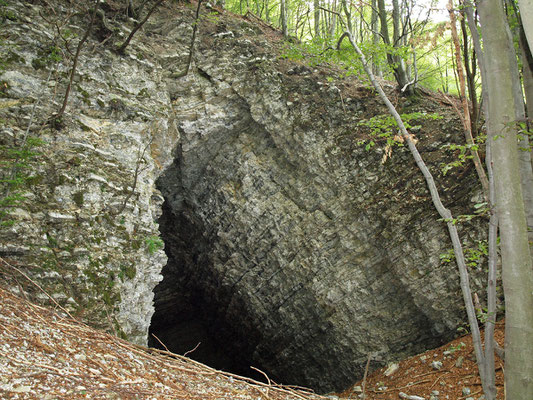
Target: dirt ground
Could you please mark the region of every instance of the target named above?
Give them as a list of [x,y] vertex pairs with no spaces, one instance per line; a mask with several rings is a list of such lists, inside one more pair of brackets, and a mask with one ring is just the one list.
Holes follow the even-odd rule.
[[[365,382],[359,382],[346,392],[324,397],[301,389],[276,385],[265,376],[264,383],[216,370],[179,355],[135,345],[103,332],[91,328],[53,310],[37,306],[0,288],[0,398],[5,399],[187,399],[207,400],[214,399],[282,400],[297,399],[359,399],[364,386],[366,400],[400,399],[401,393],[418,396],[425,400],[439,400],[480,399],[482,394],[470,336],[463,336],[441,347],[399,362],[397,371],[386,377],[385,368],[369,374]],[[503,362],[497,358],[497,377],[498,399],[503,399]],[[496,340],[503,346],[504,322],[498,322],[496,332]],[[438,370],[434,367],[437,362],[443,363]]]
[[[400,399],[399,392],[414,396],[419,396],[425,399],[431,399],[432,391],[439,400],[449,399],[456,400],[471,398],[477,400],[482,396],[482,389],[474,354],[471,335],[464,335],[436,349],[428,351],[397,363],[399,367],[396,371],[388,376],[385,375],[386,367],[369,374],[365,384],[365,400],[377,400]],[[497,399],[504,400],[504,362],[496,356],[496,382],[498,395]],[[363,381],[360,381],[350,389],[339,395],[340,398],[358,399],[363,387]],[[503,348],[504,334],[504,320],[496,324],[495,339]],[[431,365],[435,362],[441,362],[442,366],[438,369]]]

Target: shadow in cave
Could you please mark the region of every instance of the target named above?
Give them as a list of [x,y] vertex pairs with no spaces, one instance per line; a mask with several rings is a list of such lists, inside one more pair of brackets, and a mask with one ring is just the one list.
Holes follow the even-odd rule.
[[[149,330],[149,346],[161,349],[167,349],[174,353],[187,356],[210,367],[265,382],[264,376],[249,367],[263,368],[252,361],[249,355],[253,353],[253,340],[245,335],[239,335],[239,326],[232,326],[231,317],[226,314],[227,302],[231,295],[222,291],[217,283],[207,256],[209,243],[203,229],[195,219],[194,215],[186,205],[177,215],[166,199],[159,222],[161,234],[164,241],[168,262],[162,271],[163,279],[155,289],[155,296],[154,300],[155,310]],[[233,319],[233,323],[238,324],[238,320]]]

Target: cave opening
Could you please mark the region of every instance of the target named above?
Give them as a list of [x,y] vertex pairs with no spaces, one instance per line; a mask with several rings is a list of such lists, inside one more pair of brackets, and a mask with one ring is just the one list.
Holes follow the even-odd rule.
[[[212,273],[210,261],[208,256],[209,240],[205,229],[195,216],[191,208],[183,198],[175,198],[170,199],[166,197],[163,206],[163,212],[159,220],[161,235],[164,241],[168,261],[162,272],[163,279],[154,290],[155,295],[154,300],[155,312],[152,318],[149,333],[148,346],[164,350],[167,349],[174,353],[186,356],[210,367],[261,381],[265,380],[263,375],[252,369],[251,366],[264,370],[252,357],[254,350],[254,333],[250,334],[250,330],[245,330],[235,315],[240,308],[244,314],[243,305],[238,306],[231,293],[226,290],[221,289],[216,275]],[[274,378],[269,372],[265,371],[270,377]]]

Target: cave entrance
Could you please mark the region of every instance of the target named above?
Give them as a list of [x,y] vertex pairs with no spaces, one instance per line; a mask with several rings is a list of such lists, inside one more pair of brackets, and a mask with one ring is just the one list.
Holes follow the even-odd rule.
[[[218,299],[227,299],[227,294],[222,293],[217,288],[216,277],[210,274],[211,265],[206,255],[209,244],[203,228],[195,219],[194,215],[181,199],[171,201],[165,199],[162,215],[159,220],[161,235],[165,243],[165,250],[169,261],[162,271],[163,279],[154,290],[155,296],[154,300],[155,310],[149,330],[149,346],[161,349],[167,349],[174,353],[187,356],[213,368],[264,381],[264,377],[249,367],[253,366],[263,369],[249,357],[253,353],[252,342],[239,333],[239,327],[232,325],[232,318],[225,311],[226,306],[218,303]],[[178,202],[180,210],[176,212]]]

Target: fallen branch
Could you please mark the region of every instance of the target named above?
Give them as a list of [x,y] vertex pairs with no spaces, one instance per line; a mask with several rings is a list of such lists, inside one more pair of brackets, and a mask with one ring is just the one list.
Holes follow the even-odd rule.
[[371,354],[368,354],[368,356],[365,368],[362,385],[362,397],[363,399],[366,397],[365,393],[367,376],[368,374],[369,366],[371,359]]
[[268,393],[269,395],[269,389],[271,385],[271,381],[267,374],[264,372],[255,367],[251,366],[250,367],[250,368],[262,374],[267,379],[268,385],[266,388],[266,391],[265,396],[269,399]]
[[192,353],[193,352],[200,346],[201,342],[198,342],[198,343],[193,349],[189,350],[183,354],[185,355],[183,356],[187,356],[187,355]]
[[20,274],[39,289],[41,291],[58,307],[72,319],[78,321],[64,308],[51,296],[38,284],[33,280],[26,274],[23,271],[7,262],[7,261],[0,257],[0,261],[6,266],[14,270]]
[[408,384],[404,386],[392,388],[384,390],[373,390],[371,391],[377,394],[383,393],[394,392],[399,390],[408,388],[419,385],[425,383],[432,381],[428,379],[424,380],[423,380]]

